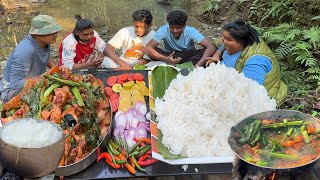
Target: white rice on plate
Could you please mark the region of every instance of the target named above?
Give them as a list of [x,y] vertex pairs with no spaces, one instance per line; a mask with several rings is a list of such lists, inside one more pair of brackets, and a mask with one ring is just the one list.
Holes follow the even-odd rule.
[[161,100],[157,98],[155,102],[155,112],[157,115],[158,127],[161,131],[163,135],[162,141],[163,145],[167,147],[172,154],[190,157],[214,157],[229,156],[234,155],[228,144],[228,137],[230,128],[243,119],[253,114],[276,109],[276,101],[268,96],[265,88],[254,81],[245,77],[242,73],[238,73],[235,69],[218,64],[205,68],[196,68],[187,76],[178,75],[171,83]]

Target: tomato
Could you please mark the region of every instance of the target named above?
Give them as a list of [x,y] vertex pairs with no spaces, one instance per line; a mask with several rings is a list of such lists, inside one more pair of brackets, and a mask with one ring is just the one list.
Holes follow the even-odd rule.
[[111,87],[107,87],[106,86],[105,91],[108,96],[109,98],[113,92],[113,91]]
[[128,81],[132,81],[135,80],[133,76],[133,73],[129,73],[128,76]]
[[113,100],[110,99],[112,111],[113,113],[117,112],[119,105],[119,99],[111,99]]
[[122,84],[126,82],[128,78],[128,74],[127,73],[123,74],[117,75],[117,82],[118,84]]
[[114,92],[110,95],[110,101],[112,101],[116,99],[119,101],[119,96],[120,98],[119,94],[118,94]]
[[139,73],[135,73],[134,75],[133,73],[133,78],[138,81],[144,81],[144,76],[143,75]]
[[116,85],[117,79],[117,77],[115,76],[112,76],[108,77],[106,81],[108,86],[112,87],[115,83]]

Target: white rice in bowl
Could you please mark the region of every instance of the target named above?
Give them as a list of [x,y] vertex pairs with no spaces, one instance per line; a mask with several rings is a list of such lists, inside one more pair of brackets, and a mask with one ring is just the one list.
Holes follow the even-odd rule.
[[162,99],[156,99],[155,104],[155,112],[157,115],[158,127],[161,131],[163,135],[162,144],[167,147],[172,154],[188,157],[214,157],[229,156],[234,155],[228,144],[228,137],[230,128],[243,119],[253,114],[276,109],[276,101],[268,96],[265,87],[237,72],[235,69],[227,67],[219,64],[216,65],[211,65],[207,68],[196,68],[187,76],[178,75],[171,83]]
[[51,145],[55,143],[61,139],[63,135],[62,131],[59,128],[48,121],[43,120],[29,119],[22,119],[20,120],[16,120],[11,122],[2,128],[3,128],[0,135],[1,139],[5,142],[14,146],[22,148],[36,148],[45,147]]

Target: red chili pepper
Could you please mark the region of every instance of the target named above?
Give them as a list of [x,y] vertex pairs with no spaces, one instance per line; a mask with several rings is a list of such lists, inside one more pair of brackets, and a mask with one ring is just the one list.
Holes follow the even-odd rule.
[[151,155],[153,153],[151,152],[153,151],[149,150],[144,154],[147,155]]
[[141,141],[148,144],[151,144],[151,138],[143,137],[137,138],[138,141]]
[[141,167],[150,165],[158,161],[159,160],[155,159],[151,158],[153,159],[148,159],[144,161],[139,161],[138,163],[139,167],[140,165]]
[[[133,138],[136,143],[138,143],[140,141],[135,137]],[[147,145],[143,142],[142,142],[138,145],[140,146],[144,146]]]
[[149,158],[151,158],[151,156],[147,154],[146,154],[142,156],[141,156],[138,161],[138,162],[143,161]]
[[109,153],[105,152],[103,154],[102,152],[99,156],[98,155],[97,162],[101,160],[103,158],[105,158],[107,160],[112,161],[112,159]]
[[119,169],[121,166],[118,164],[114,164],[113,162],[106,159],[106,161],[109,165],[115,169]]

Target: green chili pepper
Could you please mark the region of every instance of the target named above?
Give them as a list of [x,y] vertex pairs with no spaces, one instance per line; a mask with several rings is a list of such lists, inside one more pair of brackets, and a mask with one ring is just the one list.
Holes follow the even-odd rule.
[[147,171],[148,170],[144,169],[138,165],[137,161],[133,155],[132,158],[134,164],[141,172],[146,173]]
[[116,164],[117,164],[121,165],[126,163],[128,161],[124,160],[115,160]]
[[77,104],[80,106],[84,106],[84,102],[80,93],[78,87],[72,87],[71,91],[75,97],[76,101],[77,99]]
[[127,156],[129,157],[136,156],[140,154],[140,152],[139,151],[135,151],[131,153]]
[[293,128],[289,128],[288,133],[287,131],[286,136],[290,136],[292,134],[293,130]]
[[50,87],[45,90],[44,95],[44,99],[47,98],[54,89],[60,87],[60,84],[52,84]]
[[140,151],[139,155],[137,156],[139,157],[143,155],[149,150],[151,149],[151,146],[150,145],[146,145],[146,148]]
[[77,101],[77,104],[80,106],[85,106],[84,103],[84,102],[78,88],[76,87],[72,87],[72,89],[71,90]]
[[132,147],[129,152],[130,155],[133,151],[134,153],[134,151],[139,145],[142,141],[141,140],[133,146]]
[[114,155],[119,155],[120,153],[120,152],[114,149],[109,140],[108,145],[108,150],[110,150],[110,152]]
[[244,159],[249,162],[254,162],[254,160],[250,155],[246,153],[245,155],[244,153]]
[[308,135],[307,130],[304,130],[302,133],[303,136],[306,143],[309,144],[310,143],[310,139]]
[[119,146],[111,140],[110,139],[110,143],[114,149],[117,149],[115,150],[119,149]]
[[300,133],[302,134],[305,129],[305,125],[304,125],[300,127]]
[[259,161],[258,160],[256,164],[260,166],[268,166],[269,165],[268,162],[260,160]]
[[117,165],[116,164],[116,162],[113,154],[109,148],[108,148],[107,152],[108,150],[108,152],[111,156],[113,164]]
[[121,133],[119,131],[118,135],[119,145],[122,149],[124,147],[123,142],[121,137]]

